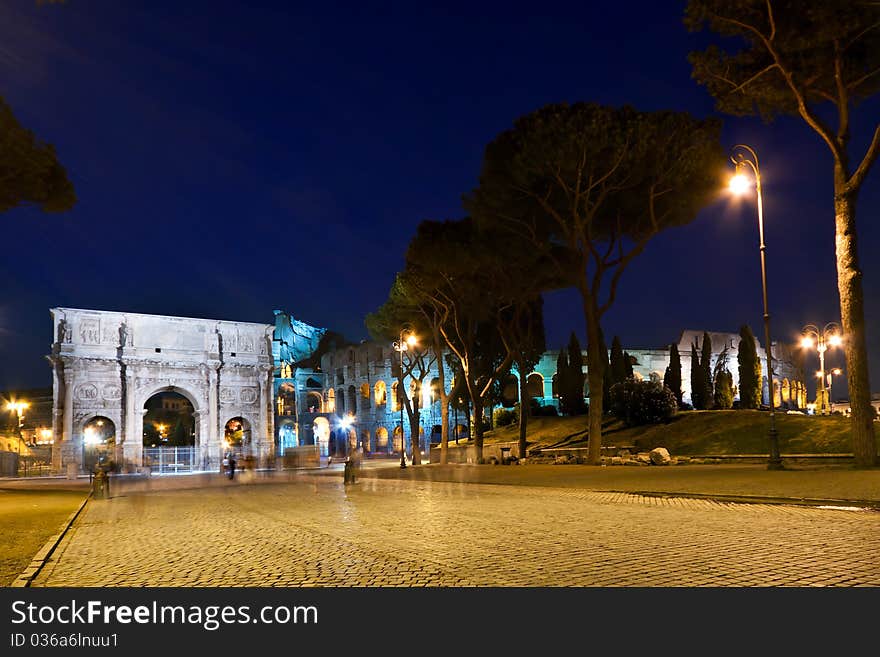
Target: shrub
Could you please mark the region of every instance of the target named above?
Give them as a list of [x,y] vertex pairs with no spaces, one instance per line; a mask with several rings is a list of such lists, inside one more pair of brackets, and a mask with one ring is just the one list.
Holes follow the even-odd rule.
[[558,416],[557,409],[552,405],[540,405],[539,403],[535,403],[531,405],[531,413],[532,417]]
[[609,395],[609,407],[612,414],[631,426],[664,422],[669,421],[675,414],[678,406],[676,397],[670,389],[658,383],[647,381],[628,380],[612,386]]
[[494,411],[494,423],[496,427],[502,427],[514,424],[518,421],[518,415],[517,410],[501,408]]

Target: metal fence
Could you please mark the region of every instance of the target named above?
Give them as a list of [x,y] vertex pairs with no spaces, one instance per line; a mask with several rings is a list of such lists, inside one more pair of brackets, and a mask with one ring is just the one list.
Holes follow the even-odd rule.
[[198,449],[194,447],[161,447],[157,448],[144,448],[144,466],[151,467],[151,474],[172,474],[193,472],[200,469]]

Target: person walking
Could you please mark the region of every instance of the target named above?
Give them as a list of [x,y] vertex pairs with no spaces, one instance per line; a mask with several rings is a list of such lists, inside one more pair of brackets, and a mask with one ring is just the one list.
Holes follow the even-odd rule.
[[235,468],[236,466],[236,461],[233,452],[228,452],[224,458],[224,462],[227,468],[227,475],[230,480],[234,479]]

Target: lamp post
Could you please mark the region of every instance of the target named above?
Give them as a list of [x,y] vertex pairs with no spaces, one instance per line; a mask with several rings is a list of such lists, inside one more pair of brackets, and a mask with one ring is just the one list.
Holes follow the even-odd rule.
[[833,402],[831,395],[833,376],[842,374],[842,370],[839,368],[833,368],[827,375],[827,391],[828,395],[829,407],[830,409]]
[[20,401],[18,402],[8,402],[6,408],[9,412],[15,412],[17,417],[18,453],[20,457],[22,439],[23,415],[23,411],[29,408],[29,403]]
[[[400,355],[399,366],[400,364],[397,397],[397,401],[400,413],[401,444],[401,454],[400,469],[406,469],[405,448],[405,434],[403,420],[403,398],[404,392],[403,381],[404,377],[403,370],[403,354],[410,347],[414,347],[417,343],[417,339],[410,325],[406,324],[400,329],[399,340],[393,343],[393,348],[398,351]],[[409,335],[405,337],[406,330],[409,330]]]
[[819,385],[817,389],[817,402],[820,414],[826,414],[826,409],[830,410],[829,390],[826,386],[826,376],[824,355],[829,346],[836,347],[842,344],[841,327],[835,322],[829,322],[820,330],[817,325],[809,324],[802,329],[801,347],[805,349],[811,349],[815,347],[819,355],[820,370],[817,374]]
[[734,147],[731,160],[735,164],[736,172],[730,182],[730,190],[737,195],[743,195],[751,189],[751,182],[744,172],[747,167],[753,171],[757,202],[757,210],[760,244],[759,249],[760,253],[764,315],[763,313],[766,353],[766,363],[769,397],[770,427],[768,433],[770,444],[770,453],[768,463],[768,470],[780,470],[784,467],[779,453],[778,438],[775,422],[775,406],[772,370],[772,347],[770,335],[770,317],[768,305],[766,266],[766,248],[764,236],[762,189],[758,158],[754,150],[748,146],[740,144]]

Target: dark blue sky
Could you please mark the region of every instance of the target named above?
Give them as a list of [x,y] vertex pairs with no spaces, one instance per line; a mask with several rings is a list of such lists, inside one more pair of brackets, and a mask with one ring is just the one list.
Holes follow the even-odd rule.
[[[713,99],[691,80],[687,53],[704,45],[706,36],[689,34],[682,25],[683,2],[532,3],[527,11],[506,3],[403,4],[378,10],[330,3],[77,1],[54,7],[16,0],[0,5],[0,90],[21,122],[55,145],[80,197],[75,210],[60,216],[19,209],[2,216],[3,255],[0,259],[0,388],[47,385],[52,379],[45,359],[51,340],[50,306],[67,306],[271,323],[273,308],[289,309],[300,320],[337,330],[354,340],[366,337],[362,317],[382,302],[419,220],[461,217],[461,195],[476,185],[484,146],[518,116],[548,103],[586,101],[711,115]],[[745,321],[761,334],[761,294],[755,206],[733,209],[720,200],[689,225],[660,235],[625,274],[616,305],[605,319],[606,332],[630,347],[660,346],[675,339],[682,328],[736,331]],[[767,125],[758,120],[725,117],[724,142],[752,144],[762,159],[773,338],[793,340],[802,325],[838,320],[830,155],[814,133],[794,118]],[[880,295],[880,263],[876,257],[880,177],[875,166],[859,202],[859,223],[874,388],[880,387]],[[575,295],[562,291],[546,297],[548,346],[559,347],[573,328],[583,340],[583,319]],[[880,105],[876,100],[857,109],[854,144],[861,155]]]

